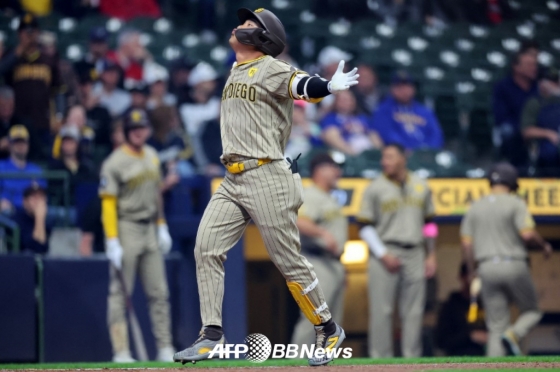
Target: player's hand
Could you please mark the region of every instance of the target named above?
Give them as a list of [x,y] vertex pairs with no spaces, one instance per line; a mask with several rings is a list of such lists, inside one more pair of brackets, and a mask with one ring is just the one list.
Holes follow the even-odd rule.
[[472,330],[470,334],[471,341],[481,345],[485,345],[488,341],[488,332],[487,332],[483,330]]
[[429,279],[433,277],[436,273],[437,265],[436,257],[435,253],[430,253],[425,260],[425,277]]
[[543,252],[545,259],[549,259],[552,254],[553,250],[553,249],[550,243],[546,242],[543,248]]
[[400,270],[401,264],[400,260],[395,256],[389,253],[384,254],[380,259],[383,264],[387,270],[391,273],[396,273]]
[[113,265],[116,268],[120,270],[122,267],[122,263],[123,249],[118,238],[111,238],[106,240],[106,255],[109,260]]
[[327,250],[334,254],[336,256],[339,254],[338,249],[338,243],[333,235],[328,230],[324,230],[321,236],[321,239],[324,243]]
[[168,253],[171,250],[172,246],[172,239],[169,233],[168,227],[167,224],[163,223],[158,225],[158,242],[159,248],[164,255]]
[[358,80],[359,74],[357,74],[357,67],[347,73],[343,73],[345,61],[343,59],[339,64],[337,70],[328,84],[328,89],[330,93],[334,94],[340,91],[348,90],[352,86],[358,84]]

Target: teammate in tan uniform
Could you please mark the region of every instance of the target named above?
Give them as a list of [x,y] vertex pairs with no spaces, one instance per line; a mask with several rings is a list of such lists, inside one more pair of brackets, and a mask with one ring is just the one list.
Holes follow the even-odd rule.
[[151,132],[146,113],[142,110],[132,110],[125,119],[125,132],[126,142],[109,156],[102,166],[99,195],[102,199],[102,220],[106,237],[106,253],[112,264],[108,305],[108,319],[113,352],[113,362],[133,362],[128,343],[128,334],[125,313],[125,294],[118,276],[120,270],[129,296],[133,292],[137,271],[139,272],[148,301],[153,331],[158,349],[157,359],[161,361],[172,361],[173,351],[170,330],[170,318],[168,298],[168,291],[162,254],[168,253],[172,243],[164,218],[160,190],[160,166],[156,150],[144,144]]
[[[478,273],[482,282],[482,298],[484,305],[489,336],[487,356],[517,355],[522,354],[518,342],[540,321],[542,315],[538,307],[538,300],[527,263],[526,243],[543,249],[546,256],[550,254],[552,249],[549,243],[545,242],[535,230],[535,223],[524,201],[513,193],[517,190],[517,170],[507,163],[499,163],[490,171],[491,194],[474,203],[462,220],[461,234],[464,251],[471,276],[476,262],[478,266]],[[510,325],[510,303],[516,304],[520,311],[520,315],[514,324]]]
[[[337,182],[341,175],[341,169],[328,154],[324,153],[313,158],[310,166],[313,185],[304,189],[304,203],[300,209],[297,224],[300,232],[301,248],[302,253],[312,265],[324,291],[325,300],[329,305],[333,319],[337,324],[342,321],[343,313],[345,278],[345,269],[340,260],[345,244],[348,239],[348,218],[342,214],[342,207],[338,201],[331,193],[337,186]],[[309,327],[308,321],[302,313],[295,327],[291,343],[300,345],[311,344],[314,338],[313,329]]]
[[[384,174],[370,184],[364,193],[361,210],[357,218],[363,225],[360,231],[360,236],[368,245],[371,252],[369,263],[369,311],[370,315],[369,338],[369,353],[371,357],[381,358],[393,356],[393,341],[392,322],[395,299],[398,292],[399,311],[403,329],[401,339],[402,353],[404,357],[419,357],[422,351],[421,333],[425,300],[426,277],[432,277],[435,273],[436,267],[434,239],[437,235],[437,227],[431,220],[434,214],[430,191],[426,182],[407,170],[406,159],[403,148],[397,145],[387,145],[383,150],[381,162]],[[425,251],[425,244],[428,248],[428,255]]]
[[[222,95],[221,126],[223,153],[221,159],[228,173],[207,207],[198,230],[195,252],[203,328],[199,337],[190,348],[175,354],[174,359],[183,362],[207,359],[213,347],[225,341],[222,328],[222,304],[224,288],[224,262],[227,252],[241,237],[248,223],[252,219],[260,231],[271,259],[286,279],[288,287],[305,316],[315,325],[317,348],[338,348],[345,337],[344,332],[333,320],[312,266],[300,253],[299,233],[296,224],[297,212],[303,201],[301,179],[297,171],[297,159],[290,164],[282,157],[291,129],[293,106],[293,99],[303,99],[315,102],[332,93],[348,89],[357,82],[356,68],[348,73],[343,73],[344,61],[340,62],[339,69],[330,81],[314,77],[274,58],[283,51],[286,41],[284,26],[272,12],[261,8],[254,11],[239,9],[238,14],[241,25],[232,31],[230,43],[237,56]],[[308,360],[311,365],[327,364],[333,359],[332,355],[322,357],[318,355]]]

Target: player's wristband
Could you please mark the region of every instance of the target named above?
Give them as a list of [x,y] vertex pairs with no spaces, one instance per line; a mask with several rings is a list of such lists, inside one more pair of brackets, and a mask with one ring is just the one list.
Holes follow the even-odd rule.
[[423,230],[423,236],[426,238],[437,238],[439,234],[438,226],[434,222],[430,222],[425,224]]

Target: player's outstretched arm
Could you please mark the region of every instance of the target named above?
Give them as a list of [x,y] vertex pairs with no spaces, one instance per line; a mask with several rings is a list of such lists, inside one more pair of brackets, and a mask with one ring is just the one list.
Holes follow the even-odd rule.
[[331,94],[335,94],[340,91],[347,90],[352,86],[358,84],[358,79],[357,68],[355,68],[349,72],[343,73],[345,61],[341,60],[337,70],[330,81],[327,80],[318,76],[311,76],[304,74],[296,75],[296,80],[292,86],[292,96],[309,101],[319,100]]

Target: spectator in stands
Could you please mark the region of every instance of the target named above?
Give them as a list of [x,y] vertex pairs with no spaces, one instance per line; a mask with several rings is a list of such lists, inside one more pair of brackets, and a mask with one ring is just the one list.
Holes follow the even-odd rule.
[[[70,107],[69,107],[63,119],[63,125],[76,128],[79,135],[80,156],[86,157],[91,157],[93,154],[93,146],[96,134],[87,124],[87,120],[86,111],[84,107],[80,105],[75,105]],[[58,133],[53,143],[52,156],[55,159],[60,159],[62,139]]]
[[123,127],[122,122],[121,120],[113,122],[113,124],[111,134],[111,138],[112,148],[113,150],[119,147],[124,144],[125,140]]
[[131,98],[129,93],[119,88],[118,85],[120,79],[121,69],[114,63],[110,61],[104,61],[104,64],[100,80],[93,88],[93,96],[99,100],[99,104],[107,109],[113,118],[117,117],[123,114],[126,109],[131,106]]
[[18,120],[14,116],[14,92],[10,87],[6,86],[2,86],[0,89],[0,159],[6,159],[9,155],[9,144],[8,133],[11,126],[17,124]]
[[109,49],[108,42],[109,32],[102,26],[96,26],[90,30],[88,52],[82,59],[73,65],[77,75],[83,78],[86,76],[93,81],[96,81],[103,71],[104,60],[107,56]]
[[504,79],[498,82],[494,87],[493,98],[494,131],[493,135],[494,141],[494,145],[500,149],[501,156],[506,159],[518,168],[523,168],[527,165],[528,157],[520,127],[521,112],[526,102],[532,97],[537,96],[537,79],[538,69],[537,58],[534,53],[518,53],[513,58],[511,66],[511,73]]
[[35,254],[44,254],[48,252],[48,240],[51,228],[47,224],[47,197],[46,190],[36,183],[34,183],[21,191],[23,196],[22,205],[17,207],[13,218],[20,230],[20,237],[21,251],[28,252]]
[[63,100],[58,99],[62,91],[57,56],[46,56],[39,43],[39,26],[35,17],[28,13],[19,18],[18,35],[19,42],[16,48],[4,56],[0,62],[0,75],[4,76],[6,83],[14,88],[15,96],[15,113],[17,117],[29,121],[33,137],[38,136],[44,143],[48,143],[50,139],[51,113],[51,98],[57,94],[55,101],[57,114],[63,112]]
[[[0,61],[4,55],[5,51],[6,51],[5,48],[6,37],[4,33],[0,33]],[[0,79],[2,78],[0,75]]]
[[[319,75],[328,80],[332,78],[338,67],[339,61],[344,60],[347,64],[353,57],[352,55],[334,46],[327,46],[321,50],[318,56]],[[335,99],[335,95],[330,95],[325,97],[324,97],[317,107],[313,104],[310,108],[311,110],[315,110],[319,111],[311,116],[318,120],[332,110]]]
[[215,95],[217,84],[216,80],[218,77],[217,73],[207,62],[200,62],[190,73],[188,82],[191,89],[191,95],[193,103],[183,104],[180,108],[180,114],[187,133],[192,142],[195,160],[200,171],[204,173],[206,167],[209,163],[202,148],[201,139],[201,135],[204,129],[204,124],[208,121],[217,119],[220,114],[221,99]]
[[147,105],[149,94],[149,87],[143,82],[138,82],[129,88],[129,93],[131,98],[131,102],[130,107],[125,110],[125,114],[131,110],[136,109],[140,109],[145,110],[147,109]]
[[446,356],[481,356],[485,355],[485,348],[488,338],[488,333],[484,325],[484,320],[477,316],[477,320],[470,325],[467,321],[467,316],[470,305],[470,282],[466,263],[462,263],[460,267],[459,278],[461,285],[460,290],[450,294],[447,300],[441,307],[438,318],[436,334],[436,343],[438,347],[444,351]]
[[421,2],[412,0],[379,0],[375,1],[376,6],[373,8],[373,12],[386,24],[393,26],[395,26],[400,23],[407,22],[418,23],[422,21],[422,11]]
[[185,135],[181,131],[178,115],[174,107],[166,106],[161,106],[150,111],[149,116],[153,129],[151,138],[148,140],[148,144],[156,149],[161,164],[165,175],[164,182],[164,192],[172,187],[179,181],[179,177],[190,177],[196,174],[194,166],[190,161],[192,157],[193,152]]
[[293,121],[292,130],[285,151],[285,156],[295,159],[300,153],[303,157],[315,146],[322,145],[321,136],[321,127],[315,123],[309,121],[306,117],[306,111],[307,102],[300,100],[294,101]]
[[162,66],[154,63],[149,63],[145,70],[145,80],[149,87],[149,96],[147,104],[147,108],[150,110],[163,106],[177,106],[177,98],[168,91],[168,81],[169,75],[166,69]]
[[110,0],[98,0],[100,11],[110,17],[114,17],[127,20],[137,17],[149,17],[158,18],[162,16],[158,0],[127,0],[126,2]]
[[320,124],[322,131],[322,139],[327,145],[348,155],[357,155],[366,150],[373,148],[377,148],[381,146],[381,142],[377,134],[372,130],[368,118],[364,115],[358,114],[356,99],[352,91],[343,91],[336,95],[333,112],[332,111],[324,117]]
[[79,226],[82,233],[79,250],[81,256],[87,257],[92,255],[92,253],[100,253],[105,252],[105,239],[101,219],[101,199],[95,196],[88,204],[83,214],[79,216]]
[[360,112],[367,115],[372,115],[375,111],[382,97],[382,94],[378,86],[378,81],[377,76],[372,67],[363,63],[357,66],[360,77],[357,85],[352,88],[356,98]]
[[125,87],[132,86],[143,81],[143,68],[144,64],[147,60],[151,60],[151,56],[144,46],[140,43],[140,32],[132,29],[128,29],[123,31],[122,31],[118,37],[118,45],[116,50],[108,52],[107,57],[108,59],[118,65],[124,72],[124,83]]
[[190,72],[195,65],[191,61],[186,58],[179,58],[171,63],[170,68],[171,78],[169,84],[169,92],[173,94],[177,97],[178,105],[192,102],[190,95],[190,89],[188,83]]
[[225,172],[225,168],[219,159],[223,152],[221,137],[220,117],[206,122],[201,126],[204,128],[201,135],[202,150],[205,158],[208,162],[203,172],[206,176],[211,177],[224,176]]
[[560,177],[560,78],[558,70],[550,67],[539,81],[539,96],[531,98],[526,103],[522,113],[521,124],[523,135],[526,140],[536,141],[538,148],[536,159],[536,163],[538,171],[538,175],[542,177]]
[[37,183],[42,187],[46,187],[46,182],[40,178],[42,171],[40,167],[27,161],[27,157],[29,150],[29,131],[22,125],[15,125],[10,128],[8,136],[10,152],[10,158],[0,162],[0,174],[5,173],[15,173],[28,176],[30,178],[18,178],[0,177],[0,210],[10,213],[15,208],[21,207],[23,202],[23,191],[33,183]]
[[318,56],[318,63],[320,70],[320,76],[326,79],[330,80],[336,71],[338,67],[339,62],[343,60],[347,63],[354,57],[350,54],[336,47],[332,46],[327,46],[321,50]]
[[100,97],[93,94],[93,82],[90,75],[88,74],[79,76],[79,102],[86,110],[87,125],[95,134],[95,142],[96,146],[100,146],[109,149],[111,146],[111,138],[110,140],[112,120],[111,115],[107,109],[100,105]]
[[434,113],[427,107],[415,100],[416,89],[414,79],[405,71],[398,71],[393,74],[391,81],[390,96],[379,105],[373,119],[373,129],[377,131],[384,143],[393,143],[398,144],[406,149],[411,150],[426,148],[429,149],[440,149],[443,145],[443,138],[441,129],[438,121]]
[[[64,125],[57,136],[61,139],[60,146],[60,157],[51,159],[49,166],[49,170],[59,170],[64,171],[68,174],[70,190],[75,190],[76,185],[80,182],[95,182],[97,177],[94,164],[86,157],[80,156],[79,149],[80,141],[81,137],[80,132],[77,126],[69,125]],[[49,182],[50,189],[62,189],[63,185],[59,180]],[[73,205],[76,203],[71,199],[69,204]],[[75,193],[70,193],[71,198]]]
[[521,43],[520,50],[519,48],[519,53],[526,54],[526,53],[530,54],[536,58],[537,58],[538,61],[538,56],[540,52],[541,48],[539,42],[535,40],[523,40]]

